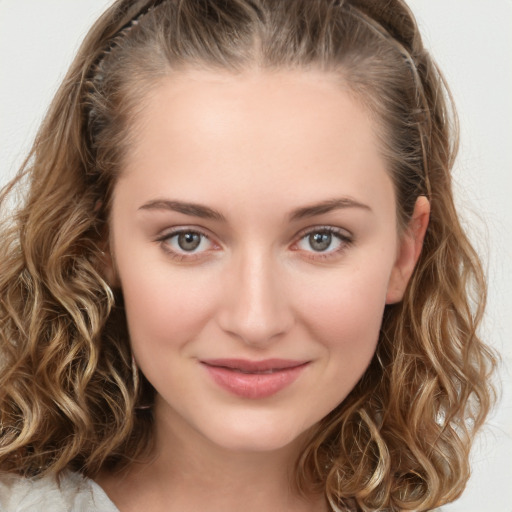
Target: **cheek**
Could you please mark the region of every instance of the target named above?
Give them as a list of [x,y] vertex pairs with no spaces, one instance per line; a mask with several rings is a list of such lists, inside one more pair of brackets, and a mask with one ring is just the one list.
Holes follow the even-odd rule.
[[135,265],[119,263],[120,275],[128,324],[132,347],[138,361],[142,363],[142,359],[152,360],[154,354],[168,349],[170,344],[178,351],[183,350],[187,343],[200,332],[208,320],[213,300],[208,295],[209,288],[202,279],[190,279],[186,271],[171,272],[169,265],[148,265],[144,271],[136,270]]
[[335,385],[332,389],[332,401],[335,406],[347,395],[365,371],[374,354],[379,336],[385,304],[388,274],[366,266],[363,270],[352,267],[349,272],[341,271],[336,275],[331,275],[324,281],[317,279],[309,284],[307,295],[297,289],[296,295],[301,303],[303,323],[309,327],[310,334],[323,347],[326,376]]
[[326,337],[333,338],[339,333],[360,332],[378,332],[381,324],[386,297],[391,265],[380,265],[370,262],[363,261],[358,265],[346,265],[333,272],[327,272],[323,275],[317,274],[293,290],[293,296],[297,297],[296,306],[309,318],[308,322],[325,333]]

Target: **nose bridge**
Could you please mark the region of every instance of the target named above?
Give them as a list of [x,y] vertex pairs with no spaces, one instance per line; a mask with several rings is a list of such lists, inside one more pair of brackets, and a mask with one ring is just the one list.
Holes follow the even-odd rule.
[[283,276],[277,260],[271,255],[269,250],[256,249],[252,247],[240,252],[228,271],[230,275],[224,293],[223,307],[220,316],[220,323],[223,330],[239,337],[247,344],[256,345],[265,345],[288,330],[293,322],[293,316],[283,282]]

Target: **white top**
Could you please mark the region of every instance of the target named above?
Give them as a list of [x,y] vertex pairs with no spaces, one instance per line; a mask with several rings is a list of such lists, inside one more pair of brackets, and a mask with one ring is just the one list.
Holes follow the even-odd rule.
[[[92,480],[72,471],[64,471],[58,479],[54,477],[46,477],[38,479],[28,479],[12,474],[5,474],[0,477],[0,512],[120,512],[108,497],[101,487]],[[442,512],[440,508],[431,512]]]
[[3,474],[0,478],[0,512],[120,512],[97,483],[79,474],[69,471],[64,471],[58,479],[54,477],[46,477],[38,479],[28,479],[12,474]]

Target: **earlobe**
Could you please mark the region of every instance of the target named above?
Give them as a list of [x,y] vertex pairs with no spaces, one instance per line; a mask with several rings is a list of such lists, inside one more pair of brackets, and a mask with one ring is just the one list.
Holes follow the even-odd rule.
[[386,304],[393,304],[401,301],[422,249],[424,237],[428,226],[430,214],[430,204],[428,200],[425,196],[420,196],[416,201],[415,207],[407,228],[401,236],[397,253],[397,257],[389,280],[386,298]]

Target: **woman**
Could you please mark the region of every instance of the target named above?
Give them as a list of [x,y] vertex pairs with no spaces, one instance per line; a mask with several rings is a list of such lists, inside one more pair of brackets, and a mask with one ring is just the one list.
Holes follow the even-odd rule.
[[7,511],[42,502],[47,509],[120,510],[263,510],[430,510],[459,496],[469,475],[467,453],[474,433],[482,423],[491,400],[486,381],[493,364],[492,355],[475,334],[483,303],[474,312],[470,306],[469,289],[483,295],[482,273],[453,208],[449,171],[454,159],[456,138],[442,77],[424,48],[412,15],[402,2],[267,1],[166,1],[117,1],[92,28],[55,100],[22,173],[3,194],[27,177],[30,186],[25,203],[3,228],[1,285],[1,433],[2,505]]

